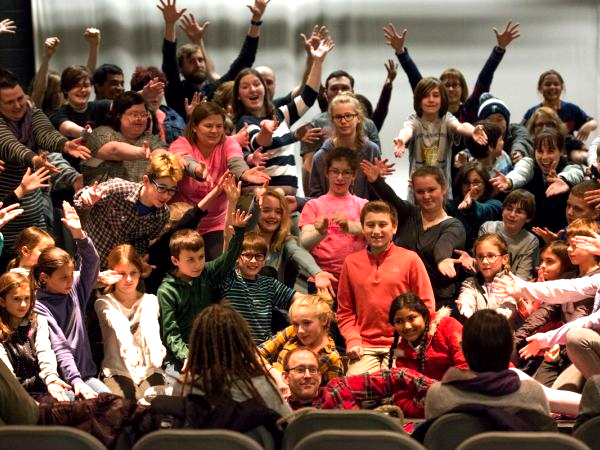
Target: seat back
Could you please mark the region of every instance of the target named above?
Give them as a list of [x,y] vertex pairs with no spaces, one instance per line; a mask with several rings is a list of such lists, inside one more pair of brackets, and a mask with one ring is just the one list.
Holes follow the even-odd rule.
[[161,430],[150,433],[142,438],[134,445],[133,450],[162,450],[166,449],[187,450],[263,450],[261,446],[254,440],[240,433],[223,429],[199,429],[195,430],[187,429],[178,429],[176,430]]
[[301,440],[292,450],[329,450],[333,449],[356,450],[372,449],[383,450],[426,450],[423,446],[405,433],[396,431],[384,431],[362,430],[358,431],[340,430],[323,430],[311,434]]
[[592,418],[584,423],[580,426],[573,432],[573,436],[580,440],[590,447],[593,450],[600,450],[600,416]]
[[493,430],[493,426],[487,419],[481,418],[471,414],[461,413],[449,413],[441,416],[434,421],[426,432],[423,443],[428,450],[455,450],[462,442],[471,437],[484,432]]
[[504,450],[508,449],[513,450],[590,450],[590,448],[582,442],[571,436],[556,432],[488,432],[466,439],[456,450]]
[[0,448],[4,449],[17,450],[46,449],[44,450],[105,450],[106,448],[100,441],[90,434],[72,427],[60,426],[20,425],[8,425],[0,427]]
[[313,410],[299,416],[290,422],[284,433],[282,450],[291,450],[298,442],[309,434],[322,430],[380,430],[395,431],[401,433],[405,433],[399,421],[380,413],[368,410]]

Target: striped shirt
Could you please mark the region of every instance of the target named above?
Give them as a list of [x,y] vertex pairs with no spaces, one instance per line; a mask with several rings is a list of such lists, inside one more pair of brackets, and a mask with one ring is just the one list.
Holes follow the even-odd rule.
[[255,281],[244,279],[238,271],[232,270],[222,283],[220,287],[222,296],[245,319],[248,324],[255,343],[260,344],[272,335],[271,327],[272,307],[276,307],[287,310],[294,295],[295,291],[273,278],[265,276],[258,275]]

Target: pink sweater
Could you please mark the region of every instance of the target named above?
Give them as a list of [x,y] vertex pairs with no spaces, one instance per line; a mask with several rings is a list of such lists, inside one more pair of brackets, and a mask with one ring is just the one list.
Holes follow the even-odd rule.
[[373,256],[367,249],[349,255],[345,260],[339,280],[337,321],[339,328],[346,341],[347,348],[359,345],[366,347],[389,347],[393,341],[393,328],[387,320],[391,301],[401,294],[410,291],[415,293],[424,301],[431,313],[435,312],[435,301],[430,281],[424,265],[418,255],[414,252],[391,244],[387,250],[377,257]]

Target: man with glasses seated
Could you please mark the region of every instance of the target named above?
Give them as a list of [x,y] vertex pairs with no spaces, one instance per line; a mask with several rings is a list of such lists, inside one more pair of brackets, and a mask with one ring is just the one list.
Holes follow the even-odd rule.
[[[367,200],[351,194],[350,190],[356,178],[359,162],[356,152],[350,149],[339,147],[331,150],[327,153],[326,166],[326,172],[328,184],[328,192],[308,202],[303,208],[298,225],[301,230],[300,240],[302,245],[310,252],[319,266],[339,279],[343,263],[347,255],[365,248],[366,244],[362,234],[362,228],[360,222],[360,213]],[[332,286],[337,292],[337,280]],[[309,283],[309,292],[314,291]]]
[[257,345],[268,339],[272,334],[271,328],[272,310],[276,307],[286,311],[299,294],[276,279],[258,274],[263,268],[268,250],[266,242],[259,232],[247,232],[244,237],[241,254],[237,261],[237,267],[230,271],[220,285],[221,295],[246,321],[249,327],[254,341]]
[[321,376],[317,355],[307,347],[299,347],[290,351],[284,362],[283,382],[288,384],[290,391],[288,402],[293,409],[309,406],[321,409],[370,409],[385,404],[390,404],[398,406],[406,417],[420,418],[424,416],[424,401],[427,390],[435,381],[413,370],[395,367],[388,371],[335,378],[328,383],[326,387],[321,387]]
[[84,225],[84,229],[94,243],[101,259],[101,269],[105,268],[107,255],[113,247],[126,243],[132,245],[140,255],[145,255],[150,241],[158,235],[169,218],[167,203],[177,191],[177,184],[183,176],[182,163],[176,155],[165,152],[153,157],[148,164],[142,182],[138,183],[116,178],[100,183],[96,182],[92,185],[79,190],[75,195],[74,202],[76,208],[86,210],[87,218]]

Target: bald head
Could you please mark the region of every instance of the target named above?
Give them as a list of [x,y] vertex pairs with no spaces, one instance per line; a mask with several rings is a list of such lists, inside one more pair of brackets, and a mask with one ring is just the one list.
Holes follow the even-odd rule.
[[272,69],[266,66],[259,66],[254,69],[260,73],[264,80],[270,97],[272,99],[274,98],[276,85],[276,80],[275,75]]

